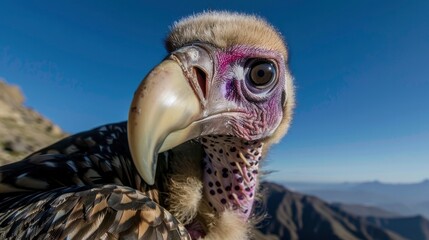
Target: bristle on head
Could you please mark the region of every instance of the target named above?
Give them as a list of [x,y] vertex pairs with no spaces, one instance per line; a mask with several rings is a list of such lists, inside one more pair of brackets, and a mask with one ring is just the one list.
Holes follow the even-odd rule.
[[243,45],[277,51],[281,53],[286,61],[287,59],[287,50],[281,35],[269,24],[264,20],[256,16],[237,13],[211,11],[189,16],[175,23],[166,39],[166,47],[169,53],[179,48],[196,41],[209,43],[219,48],[226,49],[238,45]]

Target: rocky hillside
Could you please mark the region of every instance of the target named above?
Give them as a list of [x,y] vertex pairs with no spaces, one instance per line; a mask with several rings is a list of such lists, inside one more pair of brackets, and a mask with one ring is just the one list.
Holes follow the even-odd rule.
[[37,112],[29,108],[24,105],[25,97],[17,86],[13,86],[9,85],[4,81],[0,79],[0,165],[6,164],[24,157],[28,154],[40,148],[52,143],[66,135],[60,128]]
[[359,218],[333,208],[328,204],[314,197],[297,193],[290,191],[279,185],[271,183],[263,183],[263,190],[267,193],[264,204],[271,219],[262,224],[261,232],[269,236],[273,239],[340,239],[348,240],[371,239],[399,240],[403,238],[389,231],[367,223],[363,221]]
[[[400,217],[394,216],[370,217],[366,215],[358,214],[353,214],[349,211],[345,211],[337,205],[331,205],[315,197],[310,196],[290,191],[279,185],[272,183],[264,183],[263,188],[265,193],[264,206],[258,211],[266,211],[269,216],[267,220],[261,223],[259,230],[257,234],[257,239],[287,240],[290,239],[342,239],[346,240],[359,239],[383,239],[390,240],[399,239],[422,240],[429,239],[429,221],[420,216],[412,217]],[[358,207],[362,211],[362,205]],[[376,210],[370,209],[372,213]],[[368,213],[368,209],[364,210]]]

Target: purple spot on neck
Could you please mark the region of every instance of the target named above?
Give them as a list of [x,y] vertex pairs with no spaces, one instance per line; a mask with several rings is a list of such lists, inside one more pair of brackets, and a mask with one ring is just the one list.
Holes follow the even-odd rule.
[[[258,168],[256,163],[259,161],[260,154],[262,151],[262,145],[259,141],[248,142],[238,138],[230,142],[230,136],[205,136],[206,142],[216,143],[214,147],[205,150],[206,154],[204,160],[207,164],[205,168],[218,169],[219,171],[228,175],[228,177],[222,177],[211,174],[204,174],[205,196],[212,206],[215,212],[221,212],[227,209],[233,209],[245,220],[249,219],[254,200],[254,198],[257,187]],[[210,155],[221,158],[220,162],[209,163]],[[234,153],[228,157],[224,154],[225,151],[240,152],[236,158]],[[223,153],[220,153],[214,149],[224,149]],[[236,163],[231,166],[231,162]]]

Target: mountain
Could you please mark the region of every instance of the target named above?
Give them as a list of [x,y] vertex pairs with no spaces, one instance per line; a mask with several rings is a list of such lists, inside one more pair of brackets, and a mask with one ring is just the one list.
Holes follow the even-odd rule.
[[266,208],[267,214],[271,217],[271,221],[261,223],[260,232],[274,239],[345,239],[349,240],[358,239],[406,239],[391,231],[379,227],[368,222],[364,219],[347,213],[324,202],[318,198],[290,191],[280,185],[272,183],[263,183],[262,188],[265,196],[263,204]]
[[414,217],[391,218],[381,218],[369,217],[365,219],[370,222],[379,227],[393,231],[398,234],[407,238],[411,240],[425,240],[429,239],[429,221],[425,218],[421,216],[412,216]]
[[424,180],[424,181],[417,183],[394,184],[386,183],[382,183],[378,181],[369,182],[363,183],[355,186],[350,190],[357,191],[365,191],[378,194],[384,196],[395,199],[399,202],[414,204],[425,201],[429,201],[429,180]]
[[66,136],[66,134],[57,126],[37,112],[29,108],[24,105],[24,96],[18,87],[7,84],[6,82],[0,79],[0,165],[6,164],[24,157],[28,154],[42,147],[49,145],[57,140]]
[[[335,203],[336,202],[352,204],[369,205],[375,206],[379,203],[384,202],[382,201],[387,198],[381,194],[363,190],[355,189],[357,190],[345,189],[341,190],[333,189],[319,189],[317,190],[310,190],[306,191],[306,190],[302,191],[304,193],[316,196],[322,199],[331,203]],[[296,190],[301,192],[300,189]]]
[[[262,222],[259,227],[259,232],[255,233],[255,239],[338,239],[405,239],[420,240],[429,239],[429,221],[420,216],[412,217],[398,217],[397,215],[374,208],[368,208],[363,206],[343,205],[331,205],[315,197],[291,191],[278,184],[265,182],[262,185],[264,199],[261,207],[257,208],[257,211],[264,212],[269,216],[268,220]],[[356,207],[353,211],[365,210],[366,214],[361,213],[357,214],[350,213],[352,207]],[[374,214],[377,216],[368,216]]]
[[353,204],[377,207],[398,214],[411,216],[419,214],[429,218],[429,180],[425,180],[418,183],[396,184],[389,184],[376,181],[360,183],[336,184],[323,184],[325,185],[308,183],[284,183],[285,186],[292,186],[296,190],[308,194],[316,196],[330,203],[338,203]]
[[296,182],[289,181],[285,182],[280,182],[281,185],[286,186],[289,190],[302,192],[318,190],[322,189],[325,190],[344,190],[349,189],[358,185],[359,183],[346,182],[340,183],[332,183],[304,182]]
[[348,213],[354,215],[362,217],[376,217],[387,218],[400,217],[400,215],[396,213],[387,211],[376,207],[353,204],[336,203],[332,203],[331,206],[340,210]]

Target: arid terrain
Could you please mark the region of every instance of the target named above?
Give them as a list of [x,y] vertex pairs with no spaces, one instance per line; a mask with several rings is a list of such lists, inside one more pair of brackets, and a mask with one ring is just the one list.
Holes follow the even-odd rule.
[[36,111],[30,108],[25,106],[25,97],[18,86],[8,85],[5,81],[0,79],[0,163],[1,165],[15,161],[24,157],[30,153],[38,149],[54,142],[66,136],[62,129],[44,117]]

